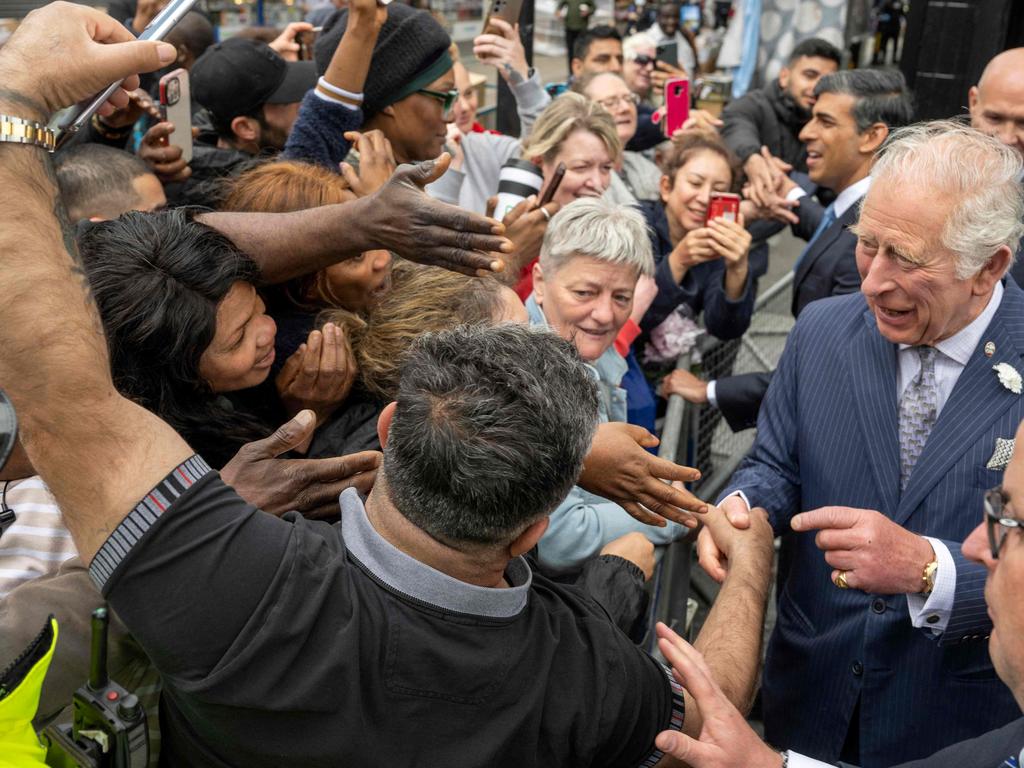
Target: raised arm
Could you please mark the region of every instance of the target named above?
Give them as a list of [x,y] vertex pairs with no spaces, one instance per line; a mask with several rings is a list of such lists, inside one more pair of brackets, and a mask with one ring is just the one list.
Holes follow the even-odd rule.
[[495,220],[434,200],[423,192],[423,187],[441,176],[448,167],[449,155],[443,155],[438,160],[400,166],[385,185],[372,195],[350,202],[290,213],[208,213],[197,216],[198,221],[219,231],[258,262],[266,283],[279,283],[375,249],[387,249],[418,263],[442,267],[471,275],[504,269],[501,255],[513,251],[512,243],[502,236],[505,228]]
[[387,5],[378,5],[377,0],[352,0],[349,4],[349,17],[345,31],[320,82],[305,97],[283,153],[284,158],[316,163],[337,172],[339,164],[348,153],[352,143],[345,136],[346,132],[359,129],[363,121],[361,100],[344,94],[362,94],[380,29],[387,17]]
[[[107,349],[98,313],[88,289],[46,150],[32,146],[0,143],[0,335],[0,381],[16,406],[23,442],[32,463],[54,494],[82,557],[89,561],[113,529],[141,498],[192,452],[182,439],[159,418],[121,397],[112,385]],[[106,85],[140,71],[151,71],[172,62],[175,54],[172,45],[136,41],[122,25],[92,8],[56,2],[30,14],[0,52],[0,114],[46,123],[55,110],[101,91]],[[119,107],[127,102],[123,90],[112,99]],[[139,80],[132,75],[123,87],[135,88]]]

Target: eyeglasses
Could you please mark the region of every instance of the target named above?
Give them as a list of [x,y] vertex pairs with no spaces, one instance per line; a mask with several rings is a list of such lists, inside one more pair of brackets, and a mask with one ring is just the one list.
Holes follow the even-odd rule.
[[1022,520],[1002,515],[1006,498],[1000,485],[984,493],[984,506],[986,521],[987,533],[993,560],[998,559],[999,552],[1010,530],[1022,528]]
[[631,60],[639,67],[653,66],[656,60],[655,58],[645,54],[637,54]]
[[635,105],[639,103],[639,97],[633,93],[622,94],[597,101],[596,103],[605,109],[609,111],[613,110],[621,103],[628,105],[630,104]]
[[437,99],[442,102],[444,116],[447,117],[459,97],[459,90],[453,89],[443,92],[426,89],[420,89],[415,92]]

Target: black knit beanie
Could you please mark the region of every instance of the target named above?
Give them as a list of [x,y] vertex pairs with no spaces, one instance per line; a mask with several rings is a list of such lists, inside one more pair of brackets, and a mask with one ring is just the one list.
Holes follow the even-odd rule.
[[[380,31],[373,53],[364,89],[363,113],[367,119],[409,94],[408,86],[429,69],[437,73],[426,82],[434,80],[450,68],[449,48],[451,41],[446,31],[429,13],[398,2],[392,2],[387,7],[387,18]],[[326,23],[315,45],[315,59],[318,75],[323,76],[347,26],[348,9],[334,13]],[[438,71],[442,58],[448,58],[449,64]]]

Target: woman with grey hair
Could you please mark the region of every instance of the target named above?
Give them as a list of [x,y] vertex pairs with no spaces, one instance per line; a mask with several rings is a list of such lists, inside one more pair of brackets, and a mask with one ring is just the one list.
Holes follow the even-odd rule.
[[[654,275],[654,260],[643,217],[634,208],[618,206],[600,198],[589,198],[570,203],[552,218],[543,242],[539,262],[533,266],[534,291],[525,304],[532,324],[549,327],[574,345],[594,377],[599,389],[600,421],[627,421],[627,395],[621,384],[628,365],[613,343],[631,315],[638,279]],[[602,547],[614,539],[637,530],[657,545],[667,544],[687,532],[683,526],[673,523],[661,529],[638,522],[617,504],[576,486],[552,514],[548,530],[538,545],[539,560],[546,569],[556,572],[577,571],[585,560],[599,553]]]

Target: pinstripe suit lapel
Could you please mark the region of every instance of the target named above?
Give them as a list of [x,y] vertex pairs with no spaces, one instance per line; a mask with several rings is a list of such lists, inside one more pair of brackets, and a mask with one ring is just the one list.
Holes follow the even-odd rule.
[[895,513],[898,503],[899,473],[899,456],[896,393],[896,347],[880,335],[872,311],[864,310],[864,325],[851,341],[847,359],[848,375],[853,391],[856,410],[862,427],[870,465],[882,502],[880,511],[888,515]]
[[[930,435],[922,453],[912,473],[900,502],[895,522],[903,523],[959,459],[1000,416],[1022,398],[1003,387],[992,367],[998,363],[1005,362],[1022,371],[1021,353],[1024,348],[1024,294],[1014,286],[1007,285],[1000,307],[959,378]],[[985,356],[983,347],[986,340],[995,343],[996,352],[992,358]]]

